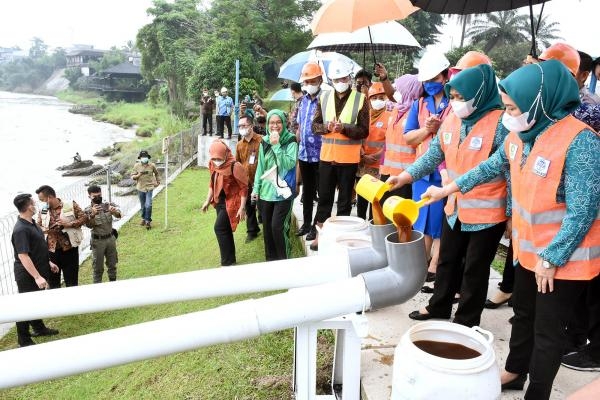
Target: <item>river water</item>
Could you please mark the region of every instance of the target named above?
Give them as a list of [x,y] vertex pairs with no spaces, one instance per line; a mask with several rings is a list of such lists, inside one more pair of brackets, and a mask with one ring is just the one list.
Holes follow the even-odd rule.
[[91,117],[69,113],[70,103],[63,102],[54,97],[0,92],[0,135],[2,141],[0,147],[0,216],[16,211],[12,203],[14,196],[20,192],[34,193],[36,188],[44,184],[51,185],[56,189],[67,185],[82,177],[67,178],[61,176],[62,172],[55,170],[58,166],[71,163],[76,152],[80,153],[82,159],[92,159],[97,163],[104,164],[108,162],[108,158],[96,158],[92,155],[99,150],[116,142],[129,141],[135,137],[135,132],[131,129],[124,129],[111,124],[94,121]]

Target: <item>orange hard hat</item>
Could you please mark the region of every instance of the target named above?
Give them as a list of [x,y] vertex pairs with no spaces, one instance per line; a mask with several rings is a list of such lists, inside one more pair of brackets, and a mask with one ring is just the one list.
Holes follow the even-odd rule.
[[574,76],[578,74],[580,62],[580,57],[578,51],[570,45],[563,43],[555,43],[542,52],[539,57],[540,60],[544,61],[552,59],[557,60],[563,63],[569,70]]
[[303,67],[301,73],[300,80],[298,81],[302,82],[306,80],[311,79],[322,76],[323,72],[320,66],[317,62],[314,62],[310,61],[312,62],[307,62]]
[[456,69],[462,70],[480,65],[485,64],[492,66],[492,61],[488,56],[483,53],[476,51],[469,51],[461,57],[453,68]]
[[381,94],[385,94],[385,90],[382,82],[373,82],[368,91],[368,96],[369,98],[375,95]]

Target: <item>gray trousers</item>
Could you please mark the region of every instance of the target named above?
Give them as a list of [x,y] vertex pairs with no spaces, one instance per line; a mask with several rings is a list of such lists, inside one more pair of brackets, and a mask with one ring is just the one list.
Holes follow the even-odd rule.
[[92,255],[93,279],[93,283],[101,283],[104,271],[104,262],[106,258],[107,273],[109,281],[116,281],[117,273],[116,267],[118,260],[116,245],[116,240],[112,235],[110,238],[104,239],[92,239],[91,243]]

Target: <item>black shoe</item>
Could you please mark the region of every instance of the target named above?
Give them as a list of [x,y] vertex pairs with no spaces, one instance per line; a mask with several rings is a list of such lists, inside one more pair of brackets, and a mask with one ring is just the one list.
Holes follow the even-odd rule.
[[19,343],[19,347],[26,347],[31,346],[36,344],[35,342],[30,339],[28,341],[24,341]]
[[59,331],[55,329],[47,328],[43,329],[45,330],[40,331],[36,331],[34,330],[31,334],[32,337],[49,336],[51,336],[59,334]]
[[514,316],[515,315],[511,316],[508,320],[509,323],[512,324],[513,324],[514,320]]
[[513,380],[501,385],[501,391],[510,390],[523,390],[524,384],[527,378],[527,373],[523,373],[525,374],[520,374]]
[[425,282],[434,282],[435,280],[436,274],[428,271],[427,274]]
[[434,316],[430,313],[425,313],[427,314],[422,313],[418,310],[412,312],[408,315],[410,319],[422,321],[427,320],[434,318],[443,319],[448,319],[446,318],[442,318]]
[[246,237],[245,242],[246,244],[251,242],[256,239],[258,235],[254,234],[248,234]]
[[502,305],[509,302],[510,299],[505,300],[499,303],[496,303],[490,300],[491,299],[486,299],[484,306],[484,308],[489,309],[496,309]]
[[314,251],[318,251],[318,241],[314,242],[313,240],[313,244],[312,242],[309,247],[310,249],[310,250]]
[[311,226],[306,224],[304,224],[297,230],[296,235],[297,236],[303,236],[311,231]]
[[432,294],[434,291],[434,287],[427,286],[423,286],[420,291],[423,293],[430,294]]
[[315,225],[311,226],[309,231],[304,240],[311,241],[316,239],[317,231]]
[[600,371],[600,361],[595,360],[590,356],[588,352],[584,351],[579,351],[563,356],[562,359],[561,364],[566,367],[572,369],[580,371],[593,371],[597,372]]
[[203,136],[207,136],[207,133],[205,132],[201,135]]

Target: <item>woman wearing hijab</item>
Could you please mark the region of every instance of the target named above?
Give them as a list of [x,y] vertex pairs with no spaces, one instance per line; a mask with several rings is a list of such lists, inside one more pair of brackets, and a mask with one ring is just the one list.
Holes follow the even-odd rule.
[[[439,262],[436,275],[433,295],[425,308],[408,314],[411,319],[450,318],[455,293],[461,294],[454,322],[468,326],[478,326],[486,298],[489,267],[495,255],[497,244],[505,230],[507,215],[507,187],[505,178],[501,177],[480,187],[473,193],[451,197],[444,208],[446,216],[443,223]],[[432,172],[444,160],[449,176],[453,179],[478,165],[500,148],[508,132],[501,123],[502,105],[496,84],[494,70],[488,65],[481,65],[461,71],[447,83],[445,88],[454,112],[446,118],[427,153],[401,174],[388,180],[397,187],[411,182]],[[461,266],[465,258],[464,273]]]
[[294,134],[287,129],[287,121],[283,111],[276,109],[270,111],[267,115],[267,134],[263,139],[260,147],[257,167],[252,195],[252,200],[257,200],[262,214],[265,250],[266,261],[285,259],[290,256],[289,234],[293,197],[292,195],[295,191],[296,167],[298,146]]
[[[387,129],[385,136],[385,148],[383,162],[380,168],[381,180],[385,181],[391,176],[398,175],[414,162],[416,151],[414,147],[407,144],[404,138],[404,129],[408,112],[412,104],[423,94],[423,84],[417,79],[417,75],[406,74],[398,78],[394,82],[394,97],[397,102],[388,122]],[[387,197],[394,195],[409,199],[412,198],[412,188],[409,184],[386,193],[381,201],[383,203]]]
[[510,342],[510,350],[501,379],[503,389],[522,389],[528,373],[530,382],[524,399],[548,399],[566,344],[565,326],[579,295],[600,272],[600,217],[599,213],[600,195],[600,137],[587,126],[569,114],[580,104],[577,83],[566,68],[555,59],[536,64],[528,65],[517,70],[500,82],[501,95],[506,108],[503,123],[511,131],[504,144],[490,159],[442,188],[431,188],[424,194],[434,201],[456,192],[466,193],[481,184],[493,180],[502,167],[510,166],[513,214],[512,221],[514,260],[516,265],[513,299],[514,318]]
[[210,146],[209,152],[210,159],[209,163],[210,179],[207,198],[202,207],[202,211],[206,212],[210,204],[215,207],[217,214],[214,229],[220,250],[222,266],[229,266],[236,263],[236,257],[235,244],[233,235],[239,222],[245,219],[245,206],[248,189],[248,173],[241,163],[237,162],[226,143],[220,140],[214,140]]

